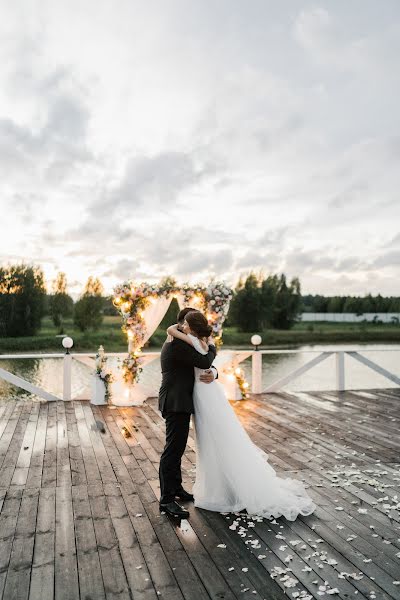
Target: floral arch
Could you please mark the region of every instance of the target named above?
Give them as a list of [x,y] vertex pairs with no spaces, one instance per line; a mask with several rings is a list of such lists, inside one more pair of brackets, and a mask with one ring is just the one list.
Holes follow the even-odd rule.
[[122,330],[126,333],[128,341],[128,356],[123,362],[123,376],[125,382],[132,385],[137,383],[142,367],[141,349],[154,332],[163,318],[173,298],[176,298],[181,309],[187,306],[191,306],[200,310],[204,313],[213,329],[214,336],[218,347],[222,344],[223,323],[227,315],[233,292],[224,282],[212,282],[205,286],[201,284],[195,285],[186,284],[178,286],[169,283],[161,284],[137,283],[130,280],[114,287],[113,302],[123,319]]

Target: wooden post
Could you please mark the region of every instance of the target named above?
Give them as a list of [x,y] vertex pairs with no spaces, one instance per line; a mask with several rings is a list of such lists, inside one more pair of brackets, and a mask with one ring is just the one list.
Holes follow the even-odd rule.
[[338,391],[345,391],[345,374],[344,357],[345,353],[342,351],[337,351],[336,354],[336,387]]
[[71,400],[71,390],[72,368],[72,356],[68,352],[64,355],[63,364],[63,401],[67,401]]
[[256,349],[252,354],[252,394],[262,394],[262,353]]

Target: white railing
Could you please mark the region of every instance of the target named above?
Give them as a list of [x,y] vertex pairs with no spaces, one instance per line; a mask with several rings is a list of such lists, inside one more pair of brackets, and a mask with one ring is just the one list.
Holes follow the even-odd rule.
[[[72,360],[76,360],[94,368],[94,359],[97,353],[72,353],[66,352],[64,353],[42,353],[36,354],[32,353],[20,354],[8,354],[0,355],[0,360],[41,359],[63,359],[63,393],[61,398],[31,383],[19,376],[9,372],[0,367],[0,378],[24,390],[34,394],[46,400],[71,400],[72,396]],[[106,356],[125,357],[127,353],[108,353]],[[160,353],[148,353],[158,355],[153,358],[156,358]]]
[[[349,356],[395,384],[400,385],[400,378],[386,369],[363,355],[358,351],[346,349],[322,351],[318,350],[227,350],[220,353],[223,365],[236,367],[239,363],[250,357],[252,358],[251,390],[253,394],[270,393],[276,392],[334,354],[336,361],[336,389],[344,392],[346,379],[345,374],[345,355]],[[63,360],[63,388],[62,399],[68,401],[72,399],[72,361],[76,360],[94,369],[94,363],[95,353],[67,353],[31,354],[16,354],[0,355],[0,365],[2,360],[35,359],[53,359],[57,358]],[[262,356],[273,354],[300,354],[308,353],[317,355],[303,365],[297,368],[270,384],[264,390],[262,383]],[[36,395],[46,400],[61,400],[57,396],[0,367],[0,378],[12,384]],[[145,365],[159,357],[161,353],[159,351],[142,353]],[[122,358],[126,357],[126,353],[106,353],[106,357],[113,357]],[[391,352],[399,350],[385,349],[373,349],[374,352]],[[232,389],[229,397],[236,398],[241,397]]]
[[[254,394],[275,392],[296,379],[329,357],[335,354],[336,372],[336,391],[345,391],[345,355],[349,356],[361,363],[385,378],[400,386],[400,378],[386,369],[363,355],[358,351],[347,349],[341,350],[324,351],[316,350],[271,350],[253,351],[252,380],[252,391]],[[316,354],[316,356],[302,366],[297,368],[282,378],[275,381],[262,391],[262,355],[271,354],[297,354],[302,353]],[[387,349],[373,349],[374,352],[393,352],[399,350]]]

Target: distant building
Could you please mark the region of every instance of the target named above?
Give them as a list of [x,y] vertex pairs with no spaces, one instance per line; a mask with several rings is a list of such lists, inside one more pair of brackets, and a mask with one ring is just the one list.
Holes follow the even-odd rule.
[[361,315],[358,315],[354,313],[322,313],[308,312],[306,313],[302,313],[301,317],[301,321],[319,321],[342,322],[357,322],[368,321],[366,322],[380,321],[384,323],[400,323],[400,313],[365,313]]

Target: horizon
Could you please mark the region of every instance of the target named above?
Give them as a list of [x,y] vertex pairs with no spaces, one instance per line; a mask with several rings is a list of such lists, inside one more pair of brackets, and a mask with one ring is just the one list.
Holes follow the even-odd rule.
[[0,58],[5,66],[0,75],[0,184],[3,225],[0,243],[0,264],[28,262],[41,265],[49,286],[59,270],[66,273],[72,297],[78,297],[89,275],[100,278],[108,294],[122,280],[158,281],[172,272],[179,283],[208,281],[213,277],[233,285],[247,272],[284,273],[288,280],[299,277],[303,295],[346,296],[400,296],[399,159],[400,140],[398,98],[400,87],[400,5],[394,0],[388,0],[383,7],[369,0],[308,3],[289,1],[283,4],[256,1],[251,5],[228,1],[193,4],[189,12],[182,0],[173,0],[167,5],[124,0],[117,6],[108,1],[52,3],[48,0],[35,7],[2,3]]

